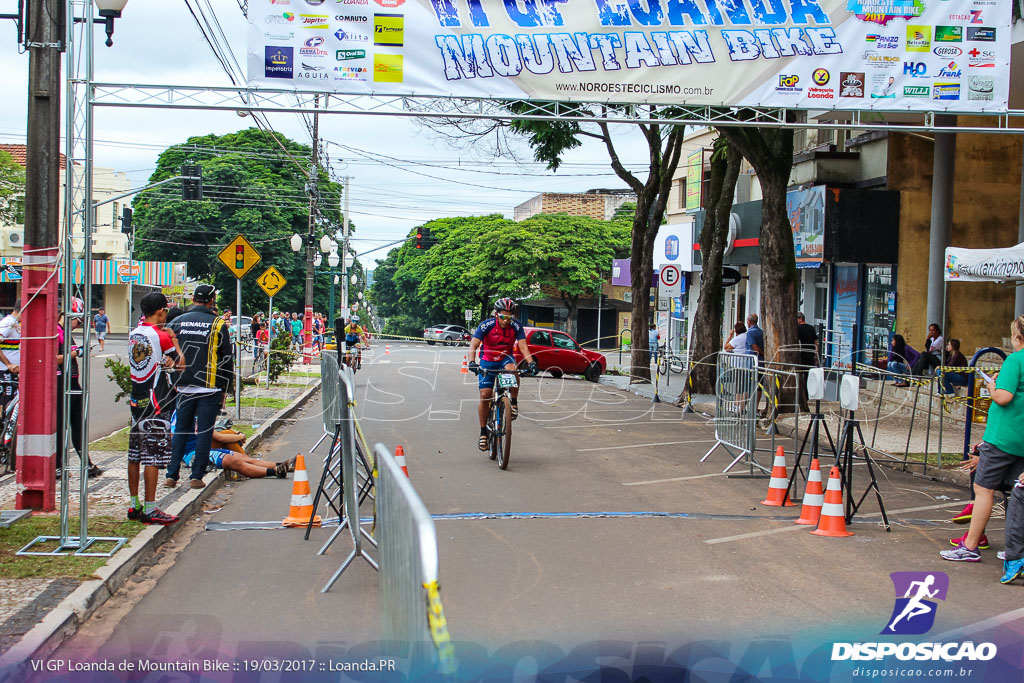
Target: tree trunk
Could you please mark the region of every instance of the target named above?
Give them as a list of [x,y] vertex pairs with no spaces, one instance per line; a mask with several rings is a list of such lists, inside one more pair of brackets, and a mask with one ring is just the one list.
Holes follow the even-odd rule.
[[632,256],[631,265],[632,316],[631,325],[631,363],[630,383],[651,383],[649,339],[647,334],[650,316],[650,292],[653,267],[653,248],[658,226],[649,226],[650,197],[638,197],[638,204],[633,229],[631,251]]
[[[762,190],[762,225],[760,239],[761,277],[761,325],[765,334],[765,359],[768,366],[790,371],[799,359],[796,318],[798,293],[793,234],[786,207],[786,194],[792,167],[793,131],[788,129],[735,128],[721,127],[720,131],[728,137],[731,144],[739,149],[755,170]],[[796,401],[796,386],[784,386],[778,398],[781,410],[792,409]]]
[[711,163],[709,203],[700,237],[702,264],[702,275],[700,295],[693,321],[693,343],[691,347],[692,364],[689,369],[689,379],[685,392],[689,394],[715,394],[716,357],[722,346],[722,309],[724,294],[722,283],[722,269],[732,205],[742,157],[738,151],[730,148],[726,138],[721,137],[716,141]]
[[578,296],[568,296],[562,295],[562,299],[565,304],[567,309],[566,328],[566,332],[575,337],[577,336],[573,328],[578,311]]

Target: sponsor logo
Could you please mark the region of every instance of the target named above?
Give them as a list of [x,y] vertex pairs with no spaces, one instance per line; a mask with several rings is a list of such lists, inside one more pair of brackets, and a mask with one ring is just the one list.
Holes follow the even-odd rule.
[[862,55],[862,59],[868,67],[876,69],[886,69],[898,67],[901,62],[901,57],[894,55],[879,55],[874,51],[868,50]]
[[367,81],[369,77],[369,69],[362,67],[334,67],[334,80],[339,81]]
[[983,10],[972,9],[965,12],[953,12],[948,15],[950,21],[954,21],[967,22],[973,24],[978,24],[983,23]]
[[328,80],[330,76],[325,67],[321,66],[308,64],[304,62],[301,65],[303,69],[295,74],[295,79],[314,80]]
[[817,68],[812,74],[812,79],[815,84],[819,86],[824,86],[830,81],[830,74],[828,70],[823,68]]
[[364,23],[369,21],[369,18],[367,16],[359,15],[336,15],[334,20],[349,23]]
[[887,36],[879,34],[867,34],[865,40],[873,45],[873,47],[880,49],[897,49],[899,45],[899,38],[896,36]]
[[[945,600],[949,589],[949,578],[944,572],[894,572],[890,576],[895,588],[895,602],[891,616],[880,635],[923,635],[933,627],[937,609],[937,600]],[[893,656],[902,661],[989,661],[997,655],[997,648],[993,643],[962,642],[904,642],[834,643],[831,657],[833,661],[853,660],[857,661],[878,660]],[[955,261],[946,263],[947,269],[955,267]]]
[[265,46],[265,77],[270,78],[292,79],[294,71],[294,53],[292,47]]
[[964,31],[962,26],[936,26],[934,33],[934,42],[962,42]]
[[269,40],[278,41],[288,41],[292,40],[295,36],[295,32],[279,33],[267,32],[263,35]]
[[908,25],[906,31],[906,52],[927,52],[931,50],[931,36],[932,30],[930,26],[912,25]]
[[996,28],[992,27],[967,27],[967,41],[992,42],[996,41]]
[[963,51],[960,47],[952,45],[944,45],[942,46],[937,46],[933,49],[933,53],[938,56],[948,58],[957,57],[962,55]]
[[309,29],[329,29],[329,17],[324,15],[301,14],[300,19],[301,27]]
[[306,4],[315,7],[324,4],[325,0],[305,0]]
[[840,97],[863,98],[864,92],[865,74],[862,72],[841,72],[840,77]]
[[995,66],[995,52],[990,50],[980,50],[973,48],[967,52],[968,58],[968,66],[972,68],[986,68]]
[[971,75],[968,80],[968,100],[986,100],[990,101],[994,99],[994,76]]
[[[374,14],[374,45],[383,46],[400,47],[404,45],[404,16],[399,14]],[[378,80],[377,75],[375,70],[375,80]]]
[[343,42],[366,43],[370,41],[370,37],[366,35],[351,31],[337,30],[334,35],[339,41]]
[[809,87],[807,94],[807,98],[812,99],[834,99],[835,95],[835,90],[832,88]]
[[896,98],[896,88],[895,77],[884,73],[872,75],[872,81],[871,98],[879,99],[880,98]]
[[903,65],[903,74],[913,77],[925,77],[927,74],[927,65],[923,62],[905,62]]
[[930,95],[930,90],[929,86],[926,85],[922,86],[903,86],[903,93],[904,97],[917,98],[928,98]]
[[308,39],[303,42],[304,46],[312,48],[318,47],[324,43],[325,39],[321,36],[316,36]]
[[341,5],[352,6],[367,6],[370,4],[370,0],[336,0],[337,4]]
[[374,82],[400,83],[403,81],[403,55],[374,54],[373,77]]
[[960,83],[934,83],[932,87],[932,100],[960,100]]
[[800,80],[798,75],[786,75],[784,74],[779,76],[778,84],[775,89],[777,92],[786,93],[799,93],[803,91],[803,87],[796,87]]
[[271,15],[266,17],[265,23],[270,24],[287,24],[295,21],[295,15],[289,12],[285,12],[280,15]]
[[323,58],[328,56],[329,52],[326,50],[318,48],[308,48],[304,47],[299,49],[299,55],[305,57]]
[[405,0],[374,0],[379,6],[386,8],[391,9],[399,7],[404,4]]
[[366,58],[366,51],[359,49],[340,49],[336,51],[336,61],[343,61],[361,59]]
[[962,71],[955,61],[951,61],[946,66],[942,67],[936,77],[943,78],[960,78],[962,75]]

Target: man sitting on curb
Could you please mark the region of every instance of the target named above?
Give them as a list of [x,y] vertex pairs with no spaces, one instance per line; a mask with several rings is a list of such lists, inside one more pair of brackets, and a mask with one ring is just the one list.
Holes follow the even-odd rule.
[[[286,478],[288,472],[295,471],[296,457],[277,463],[251,457],[241,448],[246,439],[245,434],[218,424],[213,433],[209,459],[212,467],[235,471],[250,478],[261,478],[271,476]],[[195,433],[187,439],[183,461],[186,466],[191,466],[195,453],[197,435]],[[171,430],[175,430],[176,416],[172,421]]]

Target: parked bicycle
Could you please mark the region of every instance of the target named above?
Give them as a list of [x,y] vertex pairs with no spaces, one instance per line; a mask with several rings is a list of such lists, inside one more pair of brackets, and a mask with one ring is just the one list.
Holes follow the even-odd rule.
[[17,380],[0,381],[0,390],[6,396],[7,391],[11,391],[12,397],[3,402],[2,407],[3,412],[0,418],[0,477],[14,470],[16,465],[17,419],[18,421],[19,403],[18,384]]
[[474,372],[497,375],[491,402],[491,407],[486,425],[488,433],[488,453],[491,460],[496,460],[500,469],[507,470],[510,460],[512,436],[512,415],[511,390],[518,385],[518,376],[533,376],[532,372],[517,370],[476,368]]
[[668,349],[665,345],[658,346],[658,354],[657,369],[660,375],[666,375],[670,369],[674,374],[681,374],[685,368],[685,358],[682,356]]

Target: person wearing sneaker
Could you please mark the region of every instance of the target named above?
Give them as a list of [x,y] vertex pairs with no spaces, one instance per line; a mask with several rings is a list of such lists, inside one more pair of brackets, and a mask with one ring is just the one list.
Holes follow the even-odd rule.
[[[942,558],[953,561],[980,561],[980,549],[988,546],[984,531],[992,510],[995,490],[1014,484],[1013,492],[1007,512],[1006,527],[1007,542],[1005,567],[1004,584],[1014,580],[1020,572],[1020,566],[1015,572],[1010,564],[1024,558],[1024,546],[1017,534],[1024,535],[1024,494],[1019,493],[1016,483],[1024,478],[1024,412],[1024,315],[1013,320],[1010,330],[1014,352],[1007,356],[996,378],[986,384],[992,399],[983,440],[978,448],[979,456],[974,482],[975,497],[968,533],[955,541],[957,547],[940,552]],[[1011,548],[1011,538],[1015,545]]]
[[[169,419],[174,410],[175,394],[170,377],[170,371],[185,368],[181,350],[174,337],[163,328],[166,318],[168,301],[162,293],[152,292],[141,298],[140,307],[145,320],[129,333],[128,352],[133,391],[130,398],[131,414],[128,454],[128,476],[131,501],[128,517],[149,524],[167,525],[178,521],[178,517],[167,514],[156,508],[156,491],[160,470],[169,464],[171,453],[171,431]],[[144,470],[144,501],[140,506],[139,495],[140,465]]]
[[[529,365],[529,372],[536,374],[537,365],[528,348],[523,327],[515,317],[519,305],[512,298],[504,297],[495,301],[494,316],[483,321],[473,333],[468,354],[470,359],[469,370],[478,376],[479,401],[478,412],[480,431],[477,448],[482,451],[487,451],[488,437],[486,426],[493,389],[497,376],[493,373],[479,373],[478,369],[493,370],[501,369],[516,370],[513,352],[516,345]],[[519,411],[517,401],[519,389],[518,385],[510,390],[512,419],[516,420]],[[478,364],[475,357],[480,348],[480,359]]]
[[[249,456],[242,448],[246,438],[244,434],[235,430],[218,426],[213,432],[209,460],[212,467],[235,471],[249,478],[262,478],[272,476],[283,479],[287,477],[287,473],[295,470],[296,458],[280,462],[267,461]],[[195,446],[198,436],[195,432],[186,443],[186,452],[182,462],[187,466],[191,466],[195,453]],[[171,431],[176,431],[176,415],[171,422]]]

